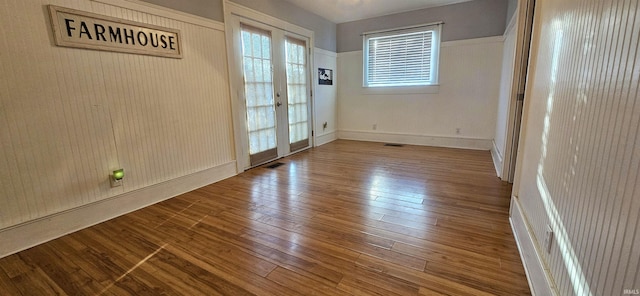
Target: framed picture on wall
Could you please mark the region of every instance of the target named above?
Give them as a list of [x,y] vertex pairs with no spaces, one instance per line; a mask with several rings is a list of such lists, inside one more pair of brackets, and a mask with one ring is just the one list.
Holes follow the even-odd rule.
[[333,70],[330,69],[318,68],[319,85],[332,85],[333,83]]

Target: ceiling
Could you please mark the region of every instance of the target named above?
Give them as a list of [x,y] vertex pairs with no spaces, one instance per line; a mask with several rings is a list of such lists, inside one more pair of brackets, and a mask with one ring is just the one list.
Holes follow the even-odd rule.
[[284,0],[323,17],[335,23],[341,23],[369,18],[403,12],[420,9],[457,3],[464,2],[471,0],[324,0],[320,1],[314,0]]

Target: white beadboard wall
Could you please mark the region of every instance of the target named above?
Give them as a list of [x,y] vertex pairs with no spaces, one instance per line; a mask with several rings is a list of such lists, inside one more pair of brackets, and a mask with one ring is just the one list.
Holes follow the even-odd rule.
[[[0,231],[55,214],[71,210],[227,164],[234,160],[224,29],[222,24],[200,19],[190,22],[188,16],[168,11],[161,16],[121,7],[142,5],[120,0],[91,1],[87,0],[4,0],[0,5],[0,139]],[[177,59],[59,47],[54,45],[46,6],[50,4],[181,30],[185,58]],[[109,173],[118,168],[124,168],[126,174],[123,187],[110,188]],[[160,201],[171,196],[157,196]]]
[[495,133],[492,151],[492,155],[497,174],[504,179],[503,168],[507,146],[507,137],[510,113],[513,99],[511,95],[513,82],[516,53],[517,37],[518,17],[516,12],[510,21],[505,32],[504,36],[502,65],[497,114]]
[[[514,192],[532,232],[530,239],[537,245],[542,267],[547,268],[559,295],[612,295],[637,294],[640,288],[640,113],[639,93],[640,73],[640,4],[636,1],[598,1],[558,0],[537,2],[531,67],[525,106],[524,135],[517,179]],[[548,224],[555,232],[550,254],[543,247],[545,229]]]

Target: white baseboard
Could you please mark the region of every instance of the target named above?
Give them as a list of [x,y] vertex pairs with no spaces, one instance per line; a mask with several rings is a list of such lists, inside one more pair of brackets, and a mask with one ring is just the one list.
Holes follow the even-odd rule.
[[171,180],[83,206],[0,230],[0,258],[4,257],[74,232],[148,206],[207,185],[236,175],[236,163],[234,161],[189,175]]
[[548,296],[552,295],[555,296],[560,295],[554,287],[553,281],[549,271],[539,254],[539,248],[537,248],[533,237],[533,233],[522,211],[522,209],[517,197],[512,196],[511,200],[510,215],[510,222],[525,270],[531,291],[533,296],[540,295]]
[[359,131],[347,130],[340,130],[338,134],[338,138],[341,139],[365,141],[394,143],[427,146],[458,148],[481,150],[490,150],[492,146],[492,139],[460,138],[436,136],[419,135],[413,134],[390,133],[382,132]]
[[491,153],[495,169],[498,177],[502,178],[503,158],[503,157],[494,140],[493,139],[492,144]]
[[316,147],[329,143],[338,139],[338,136],[336,131],[331,131],[333,132],[328,132],[324,134],[316,136],[314,146]]

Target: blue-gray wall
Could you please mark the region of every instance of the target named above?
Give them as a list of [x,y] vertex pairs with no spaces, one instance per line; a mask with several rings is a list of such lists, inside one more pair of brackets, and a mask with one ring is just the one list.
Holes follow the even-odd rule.
[[336,52],[336,35],[337,25],[324,18],[283,0],[233,0],[231,1],[266,14],[310,30],[314,31],[315,43],[316,47],[334,52]]
[[[336,51],[336,24],[315,14],[283,0],[231,0],[231,1],[266,14],[310,30],[314,31],[315,43],[316,47],[334,52]],[[222,22],[224,21],[223,4],[222,0],[142,0],[144,1],[199,16]]]
[[[361,34],[365,32],[440,21],[445,21],[442,31],[442,41],[449,41],[503,35],[508,20],[515,12],[517,5],[517,0],[478,0],[373,18],[339,24],[335,24],[324,18],[283,0],[230,0],[236,3],[308,29],[315,32],[315,47],[335,52],[342,52],[362,50],[362,41]],[[222,22],[224,21],[223,6],[223,0],[143,0],[148,2],[199,16]]]
[[172,0],[143,0],[143,1],[180,11],[210,19],[221,22],[224,22],[224,16],[222,0],[178,0],[180,1]]
[[511,19],[516,12],[516,11],[518,4],[518,0],[508,0],[508,4],[506,21],[506,25],[508,25]]
[[505,22],[508,6],[508,0],[476,0],[472,1],[390,15],[362,20],[337,24],[337,52],[344,52],[362,50],[362,39],[361,34],[365,32],[443,21],[442,34],[441,41],[449,41],[494,36],[503,35],[505,28]]

